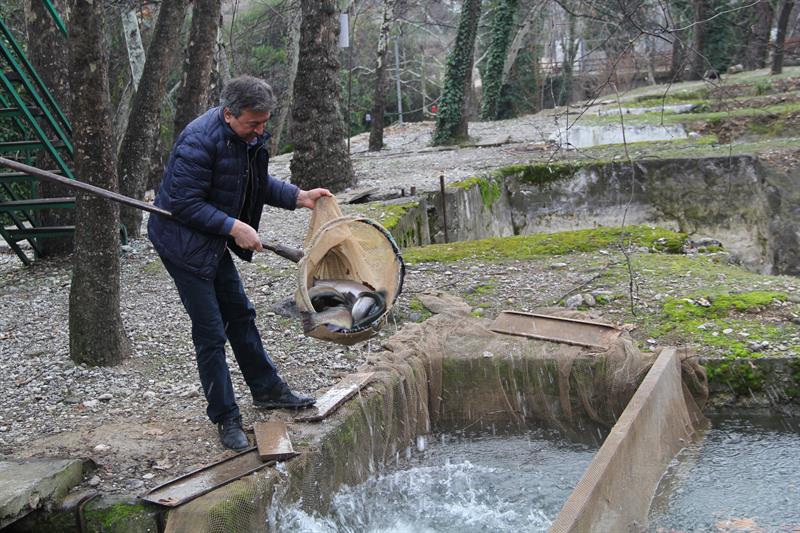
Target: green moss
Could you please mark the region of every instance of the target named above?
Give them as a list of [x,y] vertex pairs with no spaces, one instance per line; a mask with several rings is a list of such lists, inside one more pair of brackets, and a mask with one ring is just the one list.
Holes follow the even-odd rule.
[[152,275],[159,274],[165,270],[161,261],[159,260],[154,260],[145,264],[141,269],[146,273]]
[[385,204],[381,202],[372,202],[363,204],[359,207],[358,211],[362,216],[373,219],[378,222],[385,228],[391,231],[408,212],[419,207],[419,202],[415,201],[412,201],[400,204]]
[[549,234],[542,234],[484,239],[475,241],[465,241],[404,249],[404,259],[410,263],[427,262],[449,262],[467,258],[473,258],[486,261],[496,261],[508,259],[529,259],[578,252],[587,252],[622,245],[646,246],[655,251],[675,252],[681,249],[687,238],[685,234],[673,232],[669,230],[644,226],[626,226],[625,228],[613,227],[606,227]]
[[101,524],[102,531],[128,531],[132,523],[148,523],[153,522],[152,512],[143,505],[121,502],[108,507],[100,508],[94,508],[91,506],[84,512],[87,523],[94,523]]
[[736,360],[731,357],[724,360],[706,362],[705,366],[709,383],[720,382],[725,384],[739,395],[748,395],[762,390],[764,385],[764,373],[759,367],[746,360]]
[[419,314],[420,318],[417,322],[422,322],[428,319],[433,314],[422,303],[418,298],[413,298],[409,304],[410,310]]
[[502,191],[501,185],[495,179],[475,176],[449,184],[449,186],[468,190],[475,186],[479,188],[483,203],[486,208],[491,209],[495,201],[500,198]]
[[[572,178],[578,170],[586,166],[583,162],[575,161],[567,162],[554,162],[535,164],[519,164],[503,167],[495,171],[495,175],[505,178],[509,176],[513,176],[524,183],[534,185],[539,185],[555,182]],[[600,164],[595,161],[594,164]]]
[[[752,291],[735,294],[711,294],[704,296],[699,296],[695,299],[682,299],[668,298],[663,307],[664,313],[676,320],[685,320],[689,318],[717,318],[727,316],[732,310],[745,311],[760,307],[768,306],[776,300],[784,301],[788,298],[785,293],[773,291]],[[709,305],[702,305],[698,302],[704,298]]]
[[646,107],[673,104],[686,103],[698,103],[707,99],[709,94],[707,89],[702,88],[695,90],[688,90],[670,91],[665,94],[651,95],[640,96],[634,100],[635,107]]

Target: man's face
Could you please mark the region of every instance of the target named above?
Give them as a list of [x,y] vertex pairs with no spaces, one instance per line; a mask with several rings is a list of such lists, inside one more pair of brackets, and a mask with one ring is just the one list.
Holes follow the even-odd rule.
[[239,117],[235,117],[227,107],[224,111],[224,119],[238,136],[247,142],[264,133],[265,124],[270,116],[270,112],[254,112],[248,109],[244,109]]

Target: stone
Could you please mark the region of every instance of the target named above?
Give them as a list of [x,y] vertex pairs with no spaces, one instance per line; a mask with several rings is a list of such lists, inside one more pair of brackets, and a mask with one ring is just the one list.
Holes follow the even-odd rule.
[[29,460],[0,461],[0,529],[1,529],[41,506],[50,505],[62,499],[70,489],[79,484],[83,476],[83,464],[81,460],[67,459],[31,459]]

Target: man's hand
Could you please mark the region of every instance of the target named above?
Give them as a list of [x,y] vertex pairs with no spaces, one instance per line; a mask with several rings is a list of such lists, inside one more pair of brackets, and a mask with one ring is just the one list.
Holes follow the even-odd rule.
[[321,197],[325,196],[329,197],[334,195],[329,190],[322,188],[317,188],[307,191],[301,190],[297,197],[296,203],[297,207],[305,207],[310,209],[314,209],[317,200]]
[[248,250],[262,251],[263,247],[260,239],[255,229],[249,225],[236,219],[230,233],[236,243],[240,248]]

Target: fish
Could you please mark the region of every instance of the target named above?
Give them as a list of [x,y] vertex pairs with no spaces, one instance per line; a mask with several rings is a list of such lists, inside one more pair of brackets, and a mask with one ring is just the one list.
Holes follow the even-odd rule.
[[354,300],[349,301],[347,297],[332,287],[325,285],[317,285],[308,290],[309,299],[315,311],[321,312],[328,308],[343,305],[350,306]]
[[304,331],[309,332],[323,325],[334,331],[347,330],[353,328],[353,320],[350,309],[344,305],[338,305],[327,309],[321,312],[314,312],[304,311],[300,313]]
[[386,310],[386,295],[385,291],[368,291],[361,293],[356,300],[352,307],[351,313],[353,321],[352,328],[355,329],[369,325],[382,315]]
[[327,279],[323,280],[313,279],[312,288],[318,286],[323,286],[331,287],[347,297],[352,297],[352,301],[355,301],[361,293],[372,291],[372,288],[356,281],[344,279]]

